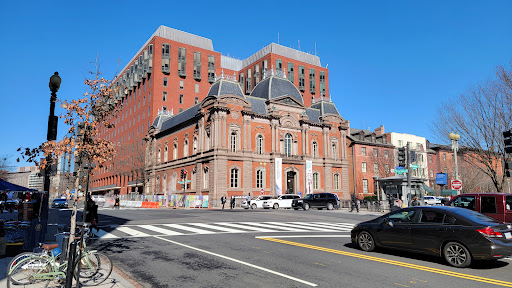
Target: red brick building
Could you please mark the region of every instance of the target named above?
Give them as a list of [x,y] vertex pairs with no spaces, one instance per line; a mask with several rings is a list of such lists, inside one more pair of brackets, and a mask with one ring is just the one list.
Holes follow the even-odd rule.
[[110,191],[123,194],[133,191],[141,192],[149,178],[145,174],[147,163],[145,156],[145,135],[159,113],[177,114],[190,108],[204,100],[217,76],[231,76],[239,82],[244,96],[248,96],[259,82],[263,81],[268,70],[285,77],[297,88],[303,100],[302,105],[309,107],[314,99],[329,99],[323,95],[329,95],[328,84],[328,70],[321,66],[319,57],[274,43],[270,44],[246,59],[241,60],[225,56],[214,50],[212,40],[164,26],[160,26],[122,70],[114,83],[118,99],[124,104],[121,113],[111,119],[117,128],[103,131],[101,136],[119,144],[117,160],[101,168],[92,181],[92,193],[104,193]]
[[377,187],[377,183],[376,179],[383,178],[396,175],[392,172],[394,168],[394,146],[388,140],[385,134],[383,125],[373,131],[350,128],[350,134],[347,138],[347,156],[349,167],[350,178],[349,191],[350,194],[356,193],[357,197],[362,199],[366,196],[371,196],[376,195]]
[[[347,157],[345,148],[348,124],[340,115],[334,103],[324,100],[316,101],[308,107],[304,105],[301,93],[283,74],[270,70],[264,78],[252,91],[250,95],[245,95],[233,77],[221,78],[214,83],[203,101],[176,115],[160,113],[149,131],[150,142],[147,148],[147,155],[152,163],[146,192],[158,194],[177,194],[208,195],[211,203],[217,203],[221,196],[259,195],[302,194],[321,192],[335,192],[340,198],[348,199],[349,178]],[[182,170],[187,171],[186,179],[192,181],[185,190],[180,183]],[[311,165],[310,179],[307,172],[308,161]]]

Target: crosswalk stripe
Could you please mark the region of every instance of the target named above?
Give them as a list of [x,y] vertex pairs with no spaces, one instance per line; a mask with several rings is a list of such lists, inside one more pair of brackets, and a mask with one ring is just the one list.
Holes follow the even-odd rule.
[[[296,225],[291,223],[301,223],[299,222],[290,222],[286,223],[274,222],[266,222],[273,225],[280,226],[284,225],[298,228],[302,230],[303,231],[312,230],[317,231],[328,232],[332,232],[332,229],[319,228],[313,227],[305,227],[299,224]],[[279,228],[281,227],[277,227],[275,228]]]
[[100,230],[94,233],[98,238],[103,239],[112,239],[119,238],[119,237],[105,231],[101,229]]
[[[282,231],[297,232],[302,232],[305,231],[300,229],[288,227],[277,227],[274,225],[267,224],[261,223],[246,222],[244,224],[256,226],[260,227],[273,229],[273,231],[278,232]],[[276,229],[280,229],[278,230]]]
[[216,232],[211,231],[194,228],[179,224],[162,224],[165,226],[173,228],[191,232],[199,234],[212,234]]
[[140,231],[124,226],[120,226],[116,228],[115,227],[114,231],[120,231],[129,235],[133,237],[149,237],[150,235]]
[[138,225],[142,228],[153,231],[159,233],[163,235],[167,235],[171,236],[176,235],[183,235],[183,233],[177,232],[172,230],[166,229],[151,225]]
[[314,222],[310,222],[313,224],[324,225],[333,227],[337,227],[349,229],[353,229],[355,225],[356,224],[344,223],[328,223]]
[[344,231],[350,231],[351,229],[352,228],[327,225],[324,223],[321,224],[317,223],[296,222],[295,222],[292,222],[305,226],[303,227],[308,227],[316,225],[316,226],[321,225],[321,227],[326,228],[330,230],[335,230],[331,232]]
[[205,228],[217,230],[224,232],[233,233],[242,233],[247,231],[245,231],[237,230],[225,227],[214,225],[202,223],[190,223],[190,225],[199,226]]
[[[263,232],[268,233],[295,232],[309,233],[320,232],[350,232],[354,225],[349,223],[334,223],[312,222],[218,222],[214,223],[187,223],[175,224],[133,225],[109,226],[113,230],[108,232],[101,229],[95,233],[99,239],[112,239],[128,237],[174,236],[204,234],[231,233],[259,233]],[[155,233],[147,232],[151,231]]]
[[238,224],[234,223],[229,223],[224,222],[220,223],[214,223],[217,225],[224,225],[229,226],[234,228],[245,229],[250,231],[243,231],[246,232],[279,232],[274,230],[269,229],[253,227],[251,226]]

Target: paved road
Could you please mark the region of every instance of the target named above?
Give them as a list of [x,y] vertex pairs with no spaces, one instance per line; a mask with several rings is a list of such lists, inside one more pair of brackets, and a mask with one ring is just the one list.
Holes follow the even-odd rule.
[[[350,244],[350,227],[356,223],[376,217],[378,213],[349,213],[345,210],[323,211],[265,210],[226,210],[124,209],[118,210],[100,209],[100,231],[94,245],[112,257],[116,266],[123,270],[144,287],[414,287],[453,287],[457,286],[472,287],[512,287],[511,260],[479,263],[468,269],[459,269],[448,266],[439,258],[382,250],[378,252],[366,253]],[[59,211],[61,221],[65,220],[67,211]]]

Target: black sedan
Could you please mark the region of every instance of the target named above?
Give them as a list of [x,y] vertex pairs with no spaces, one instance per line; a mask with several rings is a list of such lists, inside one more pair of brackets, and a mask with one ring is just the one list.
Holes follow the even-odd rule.
[[52,207],[55,208],[68,208],[68,204],[66,199],[61,198],[57,198],[56,200],[55,198],[52,204]]
[[492,260],[512,256],[512,223],[503,223],[479,213],[468,209],[444,206],[430,206],[428,207],[413,207],[397,210],[372,220],[361,223],[355,226],[351,233],[352,242],[365,251],[372,251],[377,247],[381,247],[404,250],[443,257],[451,265],[457,267],[468,267],[473,260]]

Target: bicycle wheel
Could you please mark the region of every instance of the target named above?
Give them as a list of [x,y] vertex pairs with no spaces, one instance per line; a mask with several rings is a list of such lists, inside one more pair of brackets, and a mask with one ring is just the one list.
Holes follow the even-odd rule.
[[32,256],[37,256],[35,253],[31,252],[24,252],[22,253],[21,253],[12,258],[7,267],[7,273],[9,273],[14,266],[24,259],[25,259]]
[[[100,284],[106,280],[110,275],[112,271],[113,267],[111,259],[106,255],[100,252],[93,252],[84,254],[80,262],[77,261],[76,269],[78,269],[78,264],[80,264],[80,268],[79,279],[80,284],[84,286],[94,286]],[[79,273],[75,273],[75,277],[76,279]]]
[[13,287],[13,288],[24,287],[47,287],[50,281],[46,280],[36,279],[37,275],[50,272],[50,266],[48,261],[42,257],[33,255],[31,255],[19,260],[18,260],[16,264],[8,270],[7,285],[8,288]]

